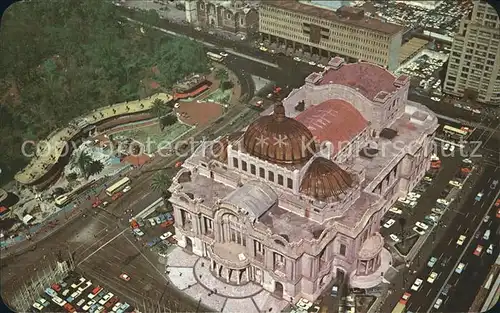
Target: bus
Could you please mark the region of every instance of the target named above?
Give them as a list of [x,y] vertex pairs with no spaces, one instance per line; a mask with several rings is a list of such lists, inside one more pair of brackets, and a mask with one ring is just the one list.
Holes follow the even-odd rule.
[[56,198],[55,197],[55,202],[56,206],[61,207],[62,207],[69,203],[70,202],[70,198],[69,198],[68,194],[64,195],[61,195]]
[[207,57],[211,59],[212,60],[219,62],[222,62],[224,59],[224,57],[218,54],[211,52],[207,52]]
[[405,312],[406,305],[399,302],[398,302],[394,308],[393,309],[391,313],[401,313]]
[[131,180],[127,177],[125,177],[121,179],[108,188],[106,190],[106,194],[111,197],[117,192],[129,185],[130,181]]
[[469,132],[464,130],[447,125],[446,124],[443,128],[443,130],[445,134],[453,139],[458,140],[464,140],[465,138],[469,133]]

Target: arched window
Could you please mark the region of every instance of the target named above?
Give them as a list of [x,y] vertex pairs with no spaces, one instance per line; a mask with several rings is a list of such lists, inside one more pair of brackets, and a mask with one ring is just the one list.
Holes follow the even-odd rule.
[[223,232],[223,242],[231,242],[246,246],[246,239],[244,234],[242,231],[242,227],[240,222],[237,216],[233,214],[227,213],[222,216]]

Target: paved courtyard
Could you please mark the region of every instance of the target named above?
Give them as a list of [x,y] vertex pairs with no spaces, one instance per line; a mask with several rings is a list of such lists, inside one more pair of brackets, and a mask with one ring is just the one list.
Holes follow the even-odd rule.
[[259,285],[250,283],[240,286],[231,285],[223,282],[213,276],[209,269],[209,260],[187,253],[181,247],[176,247],[168,256],[166,268],[169,280],[179,289],[197,301],[201,299],[201,303],[208,307],[218,311],[226,313],[243,312],[248,313],[271,312],[280,312],[286,307],[288,303],[282,299],[278,299]]

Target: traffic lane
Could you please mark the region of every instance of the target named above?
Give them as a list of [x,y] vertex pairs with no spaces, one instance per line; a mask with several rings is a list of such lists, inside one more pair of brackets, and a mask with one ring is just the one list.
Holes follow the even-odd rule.
[[[428,259],[421,260],[421,268],[417,271],[417,275],[409,281],[408,291],[416,278],[424,280],[424,284],[429,284],[425,281],[433,270],[445,274],[440,276],[432,285],[432,289],[429,293],[427,287],[425,293],[419,292],[414,293],[408,302],[409,304],[413,303],[418,306],[426,307],[428,300],[432,301],[443,284],[450,272],[454,269],[454,265],[458,259],[458,257],[462,250],[458,248],[456,242],[459,236],[464,234],[469,238],[473,235],[472,231],[481,219],[476,219],[468,217],[463,214],[458,213],[447,227],[444,235],[438,245],[433,249],[432,256],[440,256],[443,251],[444,253],[443,257],[450,257],[445,266],[441,266],[441,262],[437,262],[433,269],[427,268],[427,263]],[[484,174],[472,189],[467,201],[460,207],[461,211],[469,209],[473,206],[477,192],[479,192],[482,185],[489,179],[489,175]],[[484,215],[486,209],[480,207],[472,209],[477,213],[473,215]],[[487,169],[485,173],[489,173]],[[445,214],[451,214],[449,212]],[[438,286],[437,288],[433,286]]]

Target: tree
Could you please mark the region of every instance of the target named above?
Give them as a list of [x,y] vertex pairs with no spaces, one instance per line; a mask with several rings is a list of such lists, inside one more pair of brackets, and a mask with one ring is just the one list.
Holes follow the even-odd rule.
[[171,110],[163,100],[159,99],[155,99],[152,106],[150,110],[152,114],[158,118],[158,122],[160,127],[160,130],[163,130],[164,126],[163,122],[162,124],[162,119],[168,115],[171,111]]
[[161,172],[158,172],[154,175],[151,183],[151,187],[153,191],[160,192],[164,201],[165,204],[168,208],[168,199],[170,198],[171,194],[168,190],[168,189],[172,183],[172,181],[169,175],[164,171],[159,171]]
[[218,68],[215,73],[215,78],[221,82],[221,83],[228,80],[229,76],[227,71],[226,70],[222,68]]
[[87,171],[86,169],[86,178],[88,179],[90,176],[95,175],[101,173],[104,168],[104,164],[101,161],[95,160],[89,164]]
[[81,152],[79,155],[77,160],[76,161],[76,165],[80,170],[81,174],[87,177],[86,173],[90,165],[93,161],[92,157],[88,154],[85,152]]

